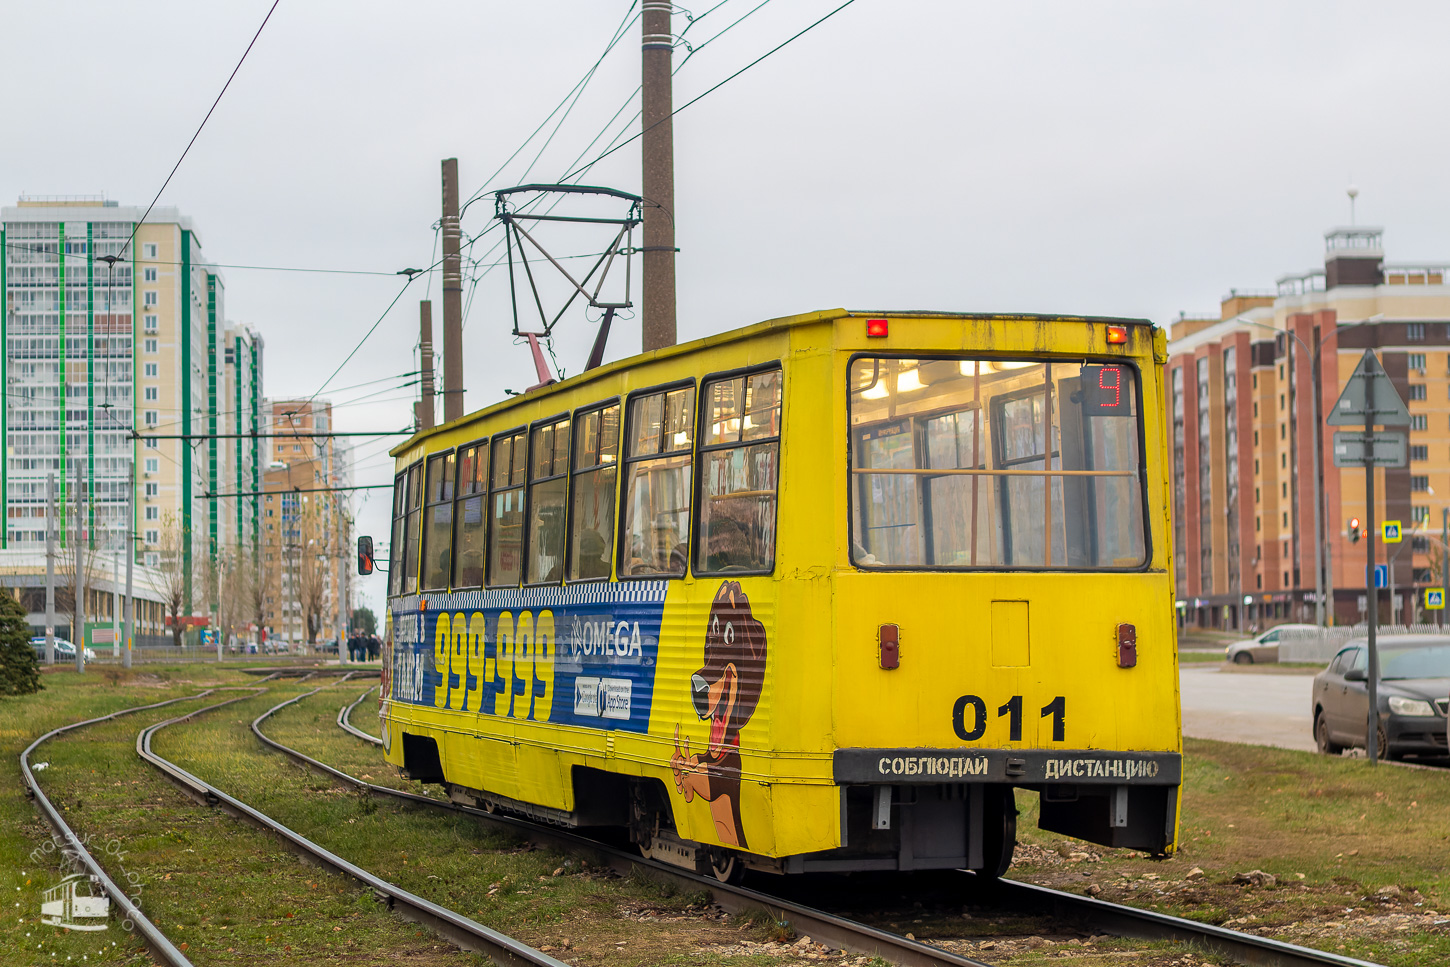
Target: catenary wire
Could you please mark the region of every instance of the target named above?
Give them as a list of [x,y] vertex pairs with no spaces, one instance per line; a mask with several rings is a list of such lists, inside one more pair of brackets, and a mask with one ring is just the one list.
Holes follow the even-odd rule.
[[123,256],[142,225],[181,165],[244,62],[281,0],[274,0],[262,22],[200,124],[140,220],[133,227],[131,235],[118,254]]
[[[789,38],[732,74],[672,111],[668,118],[673,117],[733,80],[823,23],[854,3],[857,0],[846,0],[842,4]],[[578,176],[605,158],[641,137],[649,130],[667,120],[662,118],[649,128],[640,131],[625,141],[603,153],[579,169],[566,175],[565,179]]]

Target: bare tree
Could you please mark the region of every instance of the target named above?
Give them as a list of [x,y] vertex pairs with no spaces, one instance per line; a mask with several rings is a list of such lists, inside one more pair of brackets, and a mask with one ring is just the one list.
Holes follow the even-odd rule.
[[[175,645],[181,647],[184,631],[184,618],[188,617],[187,589],[189,584],[205,587],[202,580],[207,576],[203,573],[188,573],[187,552],[188,536],[181,521],[172,512],[163,521],[153,588],[161,598]],[[203,571],[193,565],[192,571]]]
[[217,631],[224,643],[229,643],[234,636],[245,630],[252,613],[252,588],[254,576],[250,555],[239,549],[221,550],[211,566],[217,589]]
[[[84,625],[87,609],[82,607],[77,614],[77,574],[75,553],[73,546],[65,551],[57,550],[55,601],[56,611],[70,624],[72,640],[79,645],[84,638]],[[100,577],[99,553],[95,547],[87,544],[82,553],[82,571],[85,588],[93,592]]]
[[298,511],[297,525],[298,541],[292,551],[293,577],[296,594],[305,622],[305,632],[309,644],[316,644],[322,626],[327,589],[329,585],[332,544],[327,526],[326,507],[321,499],[308,501],[308,496],[304,495]]

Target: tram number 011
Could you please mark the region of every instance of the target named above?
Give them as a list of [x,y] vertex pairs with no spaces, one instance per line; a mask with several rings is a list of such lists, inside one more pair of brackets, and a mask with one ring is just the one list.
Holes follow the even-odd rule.
[[435,633],[433,661],[440,680],[434,691],[434,707],[546,722],[550,716],[554,682],[555,619],[551,610],[542,610],[536,618],[532,612],[522,611],[516,616],[505,610],[491,621],[482,613],[439,614]]
[[[987,705],[981,697],[974,695],[964,695],[957,699],[953,707],[952,722],[954,731],[959,738],[968,741],[978,740],[985,734],[987,722]],[[1009,718],[1009,741],[1022,741],[1022,729],[1023,697],[1017,694],[997,709],[997,716]],[[1040,709],[1040,717],[1052,716],[1052,742],[1065,742],[1065,696],[1058,696]]]

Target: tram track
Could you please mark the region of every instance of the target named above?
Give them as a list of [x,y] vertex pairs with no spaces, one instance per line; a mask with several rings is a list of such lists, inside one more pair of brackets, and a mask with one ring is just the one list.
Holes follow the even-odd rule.
[[[142,911],[125,889],[113,879],[64,819],[41,787],[29,762],[31,754],[46,741],[63,734],[132,714],[202,699],[214,694],[219,689],[207,689],[197,694],[119,710],[110,714],[65,725],[41,735],[22,751],[19,760],[27,795],[36,805],[62,842],[61,849],[75,860],[89,875],[95,878],[120,914],[124,923],[130,923],[154,956],[171,967],[190,967],[191,962]],[[218,707],[241,699],[233,699],[212,707]],[[256,694],[256,689],[248,688],[249,693]]]
[[[517,832],[537,846],[592,855],[624,876],[639,870],[668,879],[687,889],[705,889],[727,913],[738,914],[763,907],[780,922],[788,921],[800,932],[843,949],[883,957],[901,965],[981,963],[908,938],[779,897],[736,886],[653,861],[564,830],[367,782],[268,738],[259,726],[274,713],[307,697],[302,694],[263,713],[252,724],[252,731],[269,747],[310,768],[370,795],[474,816]],[[992,902],[1016,910],[1040,910],[1060,920],[1090,925],[1095,931],[1138,940],[1181,942],[1253,967],[1379,967],[1371,962],[1175,916],[1092,898],[1004,877],[994,886]],[[372,692],[371,688],[338,712],[339,727],[371,744],[381,746],[381,740],[358,730],[348,720],[352,711]],[[960,871],[963,892],[981,893],[967,871]]]
[[[393,912],[425,926],[463,950],[483,953],[496,964],[541,967],[567,967],[562,961],[452,910],[435,904],[352,863],[293,830],[282,823],[166,759],[151,748],[153,736],[165,728],[189,721],[239,699],[203,707],[143,728],[136,737],[136,753],[198,802],[221,810],[239,820],[278,837],[288,847],[311,862],[359,881]],[[178,959],[163,958],[175,967],[190,963],[177,951]],[[308,697],[328,686],[322,686],[297,697]],[[290,705],[296,698],[273,709]]]

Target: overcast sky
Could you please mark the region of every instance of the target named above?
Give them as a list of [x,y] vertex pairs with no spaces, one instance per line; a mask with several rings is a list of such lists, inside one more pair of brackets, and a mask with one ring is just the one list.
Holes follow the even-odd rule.
[[[1324,229],[1348,221],[1347,183],[1359,185],[1358,222],[1385,226],[1387,260],[1450,260],[1446,106],[1450,7],[1442,3],[995,3],[859,1],[675,118],[680,339],[684,340],[799,311],[833,307],[1067,312],[1143,316],[1163,325],[1180,311],[1212,312],[1228,288],[1268,288],[1279,275],[1320,265]],[[628,14],[629,0],[410,2],[284,0],[161,201],[191,215],[213,263],[393,271],[431,263],[439,204],[439,159],[456,155],[465,196],[479,189],[581,78]],[[7,3],[1,5],[0,203],[28,194],[104,194],[123,204],[148,205],[262,19],[272,0]],[[267,393],[309,396],[399,292],[399,278],[225,269],[228,315],[265,336]],[[340,407],[341,429],[398,428],[412,418],[402,373],[416,369],[417,301],[430,293],[441,318],[437,277],[415,281],[333,386],[397,376],[359,389],[326,392]],[[561,177],[639,83],[638,21],[610,53],[533,169],[537,138],[487,188]],[[505,272],[494,269],[476,286],[464,336],[468,409],[534,382],[527,350],[512,344]],[[840,0],[773,0],[695,54],[674,80],[680,105],[834,8]],[[760,0],[701,0],[684,39],[697,47],[751,11]],[[584,181],[639,192],[638,142],[597,165]],[[558,329],[558,360],[572,373],[582,366],[594,327],[576,311]],[[387,482],[391,465],[378,444],[359,450],[359,483]],[[386,496],[359,497],[361,532],[386,535]],[[544,241],[562,255],[601,251],[602,238],[558,233]],[[489,229],[493,204],[485,197],[463,217],[469,236]],[[616,325],[612,356],[638,349],[638,321]],[[384,579],[363,582],[379,613]],[[485,258],[496,230],[472,249]]]

